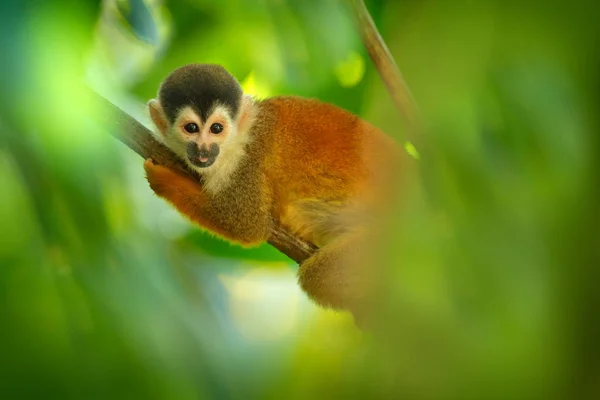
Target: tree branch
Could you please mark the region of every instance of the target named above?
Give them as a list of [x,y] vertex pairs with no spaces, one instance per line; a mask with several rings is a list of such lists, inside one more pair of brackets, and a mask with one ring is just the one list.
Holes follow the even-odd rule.
[[418,135],[421,131],[421,124],[417,107],[410,91],[385,43],[379,33],[363,0],[347,0],[351,5],[359,32],[364,45],[388,90],[397,109],[408,125],[408,138],[414,145],[419,138]]
[[[151,131],[130,115],[92,90],[91,97],[95,100],[98,122],[114,136],[145,159],[151,158],[159,164],[167,166],[201,183],[200,177],[189,169],[182,160],[178,157],[167,147],[155,139]],[[316,245],[304,241],[292,235],[280,226],[274,225],[268,243],[298,263],[300,263],[312,255],[317,249]]]

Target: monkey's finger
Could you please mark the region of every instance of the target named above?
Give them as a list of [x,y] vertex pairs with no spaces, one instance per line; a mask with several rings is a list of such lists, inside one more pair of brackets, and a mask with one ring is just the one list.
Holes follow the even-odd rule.
[[147,158],[144,162],[144,168],[146,172],[149,172],[155,170],[158,165],[159,164],[156,164],[152,158]]

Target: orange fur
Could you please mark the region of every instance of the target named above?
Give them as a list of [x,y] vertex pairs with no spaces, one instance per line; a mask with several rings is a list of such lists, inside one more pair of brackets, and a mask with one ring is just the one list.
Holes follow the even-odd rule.
[[[275,197],[272,201],[279,206],[275,211],[276,217],[292,231],[315,243],[323,246],[322,232],[331,230],[326,226],[307,230],[306,226],[314,226],[315,213],[309,210],[311,202],[321,204],[324,213],[342,212],[346,205],[346,213],[361,211],[368,214],[381,205],[381,201],[387,198],[385,185],[389,183],[385,177],[398,157],[395,143],[381,132],[356,116],[335,106],[315,100],[295,97],[280,97],[267,100],[260,105],[261,112],[273,116],[273,130],[266,133],[272,142],[272,152],[265,165],[264,172],[272,186]],[[335,224],[340,222],[332,218],[323,218],[328,223]]]

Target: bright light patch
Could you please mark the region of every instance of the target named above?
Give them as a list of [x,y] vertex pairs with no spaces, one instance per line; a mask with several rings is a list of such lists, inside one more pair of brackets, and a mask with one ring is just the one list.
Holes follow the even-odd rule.
[[412,143],[407,141],[404,146],[405,149],[407,153],[417,160],[420,159],[419,153]]
[[39,7],[31,21],[32,42],[30,56],[36,66],[33,72],[37,83],[36,87],[43,88],[39,96],[44,99],[45,115],[44,123],[54,128],[55,139],[62,144],[66,140],[80,140],[91,137],[88,131],[83,134],[75,129],[60,129],[66,120],[73,126],[84,125],[83,115],[90,115],[92,111],[89,93],[83,83],[83,65],[77,49],[83,48],[82,44],[77,41],[86,36],[82,33],[83,28],[77,24],[77,18],[72,16],[66,16],[52,9]]
[[245,93],[258,98],[266,98],[271,96],[271,91],[269,87],[261,81],[257,80],[254,71],[252,71],[241,84],[242,88]]
[[219,278],[229,293],[229,311],[233,322],[235,326],[245,339],[255,341],[267,341],[280,339],[293,333],[299,325],[301,301],[303,296],[297,284],[294,273],[282,264],[282,268],[275,268],[271,266],[267,268],[253,268],[244,275],[220,275]]
[[351,52],[346,59],[340,62],[334,69],[337,79],[342,87],[348,88],[356,86],[362,79],[365,73],[365,63],[363,57],[359,54],[355,52]]

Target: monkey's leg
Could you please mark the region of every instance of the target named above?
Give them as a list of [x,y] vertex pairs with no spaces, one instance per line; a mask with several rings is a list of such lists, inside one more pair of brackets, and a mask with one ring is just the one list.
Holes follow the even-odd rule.
[[365,252],[365,234],[354,233],[341,236],[321,248],[312,256],[301,264],[298,272],[300,285],[310,298],[322,306],[338,309],[344,309],[352,311],[355,317],[363,308],[368,300],[373,269],[368,260],[369,256]]
[[[250,205],[244,209],[236,209],[225,202],[212,200],[200,185],[188,177],[179,174],[164,166],[154,164],[153,160],[147,159],[144,164],[149,184],[155,193],[169,202],[181,213],[204,228],[225,238],[246,245],[253,245],[265,241],[268,237],[270,230],[267,217],[257,213],[257,208]],[[238,218],[239,214],[246,218]]]

